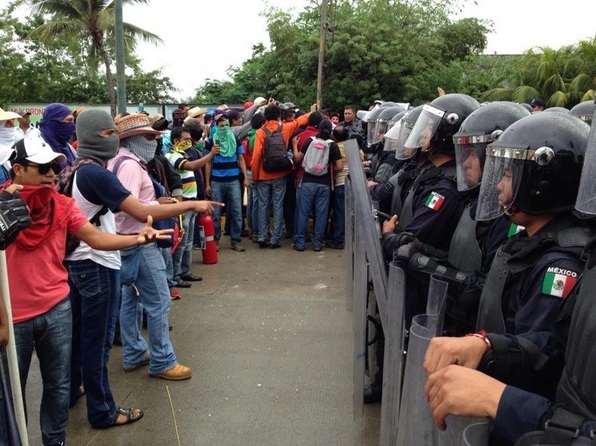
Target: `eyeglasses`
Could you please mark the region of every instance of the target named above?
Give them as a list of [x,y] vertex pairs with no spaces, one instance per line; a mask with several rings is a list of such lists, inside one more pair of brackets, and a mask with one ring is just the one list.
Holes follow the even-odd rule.
[[25,166],[36,167],[40,175],[45,175],[51,170],[57,175],[60,171],[60,166],[56,163],[41,164],[28,163],[24,163],[21,165]]

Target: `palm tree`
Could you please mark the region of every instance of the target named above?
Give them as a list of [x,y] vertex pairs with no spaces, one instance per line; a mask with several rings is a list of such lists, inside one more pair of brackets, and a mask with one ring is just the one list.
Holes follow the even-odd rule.
[[[86,49],[88,60],[95,73],[97,73],[100,61],[104,63],[106,80],[112,115],[116,113],[116,99],[113,76],[111,66],[112,61],[108,50],[114,47],[114,3],[100,0],[32,0],[32,10],[34,14],[41,14],[50,16],[44,23],[31,32],[31,36],[37,37],[40,41],[49,43],[57,37],[63,37],[80,41]],[[128,23],[123,23],[125,49],[129,54],[134,52],[139,39],[150,43],[159,44],[163,42],[158,36],[143,29]],[[137,3],[148,4],[150,0],[122,0],[123,4],[130,4]]]

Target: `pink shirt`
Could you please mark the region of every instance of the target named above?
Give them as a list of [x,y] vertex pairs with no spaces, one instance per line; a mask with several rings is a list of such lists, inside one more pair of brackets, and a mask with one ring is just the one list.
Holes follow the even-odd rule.
[[[132,195],[145,205],[159,205],[156,199],[153,183],[148,173],[140,164],[140,159],[131,152],[124,148],[120,148],[117,156],[108,163],[108,169],[113,171],[113,166],[118,159],[124,157],[134,158],[134,160],[125,159],[120,165],[117,172],[114,172],[124,187],[130,191]],[[117,233],[122,234],[136,234],[140,233],[146,223],[139,221],[125,212],[118,212],[115,217]]]
[[37,246],[31,249],[23,249],[14,241],[6,250],[6,255],[13,323],[24,322],[47,312],[67,297],[70,291],[68,283],[68,274],[62,262],[65,256],[66,237],[67,233],[74,234],[89,221],[78,207],[74,206],[68,216],[53,233]]

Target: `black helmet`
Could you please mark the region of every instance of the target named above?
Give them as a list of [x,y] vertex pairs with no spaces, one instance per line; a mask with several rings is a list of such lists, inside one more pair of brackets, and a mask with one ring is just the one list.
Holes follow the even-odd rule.
[[594,100],[589,100],[587,101],[581,102],[571,108],[570,113],[585,122],[589,125],[591,125],[594,112],[596,108],[596,104]]
[[384,136],[388,129],[389,123],[394,116],[399,112],[404,111],[403,107],[397,106],[390,106],[388,107],[382,106],[376,120],[375,129],[375,134],[371,143],[373,144],[382,140]]
[[487,144],[491,143],[497,139],[503,131],[513,123],[532,114],[521,105],[513,102],[500,101],[486,104],[474,111],[464,120],[459,130],[453,137],[457,169],[458,191],[465,191],[477,187],[480,183],[484,163]]
[[506,212],[511,214],[518,210],[533,215],[549,214],[572,210],[576,201],[582,167],[586,150],[589,131],[589,126],[567,113],[558,113],[537,113],[523,118],[509,126],[501,135],[498,140],[488,145],[476,215],[476,220],[490,220]]
[[408,110],[402,118],[399,126],[395,125],[392,129],[385,134],[386,144],[389,143],[395,147],[395,155],[396,159],[404,160],[412,158],[419,152],[419,148],[406,148],[405,143],[408,139],[408,138],[423,110],[423,105]]
[[475,110],[479,108],[480,104],[472,97],[464,94],[454,93],[441,96],[433,100],[430,104],[424,105],[423,111],[419,118],[406,143],[406,147],[413,148],[421,147],[423,151],[447,153],[454,153],[453,136],[459,129],[464,120]]

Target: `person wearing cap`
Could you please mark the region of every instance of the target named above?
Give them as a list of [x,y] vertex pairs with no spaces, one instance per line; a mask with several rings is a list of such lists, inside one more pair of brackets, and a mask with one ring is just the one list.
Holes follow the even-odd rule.
[[[171,300],[165,270],[165,262],[156,243],[150,243],[138,249],[122,250],[122,285],[120,323],[123,346],[123,368],[131,372],[149,363],[149,374],[154,377],[172,380],[189,379],[192,375],[192,369],[178,363],[169,335],[168,317],[171,305]],[[117,156],[108,163],[108,169],[113,171],[124,186],[139,201],[143,204],[143,211],[156,215],[156,218],[166,218],[192,210],[199,213],[212,213],[214,208],[221,204],[207,201],[183,201],[175,204],[169,197],[157,198],[154,183],[148,173],[145,166],[154,156],[157,146],[156,137],[162,133],[151,127],[147,115],[133,114],[121,119],[117,125],[121,147]],[[124,211],[116,214],[116,231],[121,234],[137,234],[142,226],[142,217],[133,211]],[[139,301],[147,313],[148,343],[141,335],[141,313]]]
[[208,112],[208,110],[203,108],[198,107],[194,107],[188,110],[188,112],[187,117],[184,122],[184,124],[186,124],[186,120],[190,118],[198,119],[201,124],[204,124],[204,117]]
[[[7,269],[18,363],[23,396],[34,349],[37,355],[43,383],[43,398],[40,405],[40,423],[44,445],[63,445],[65,441],[70,395],[70,381],[72,322],[71,303],[68,296],[70,290],[67,271],[64,263],[67,234],[73,235],[94,249],[109,251],[152,243],[157,238],[169,238],[169,233],[151,228],[152,218],[148,219],[135,235],[123,236],[99,231],[76,205],[73,199],[57,192],[53,187],[55,174],[59,171],[59,164],[66,162],[66,157],[54,151],[42,138],[29,140],[25,139],[16,142],[11,160],[13,183],[23,186],[19,194],[30,209],[31,225],[20,233],[14,242],[6,249]],[[142,417],[141,410],[121,409],[128,422],[136,421]]]
[[40,131],[31,124],[30,118],[31,114],[29,111],[24,110],[17,113],[21,116],[18,118],[19,125],[14,128],[15,134],[15,142],[21,139],[26,138],[37,138],[41,137]]
[[9,111],[5,111],[0,107],[0,185],[10,179],[10,163],[7,161],[13,152],[12,147],[15,141],[15,132],[14,127],[15,119],[20,118],[19,114]]
[[530,102],[530,106],[531,108],[533,113],[542,111],[545,109],[545,105],[544,101],[540,98],[535,98]]

